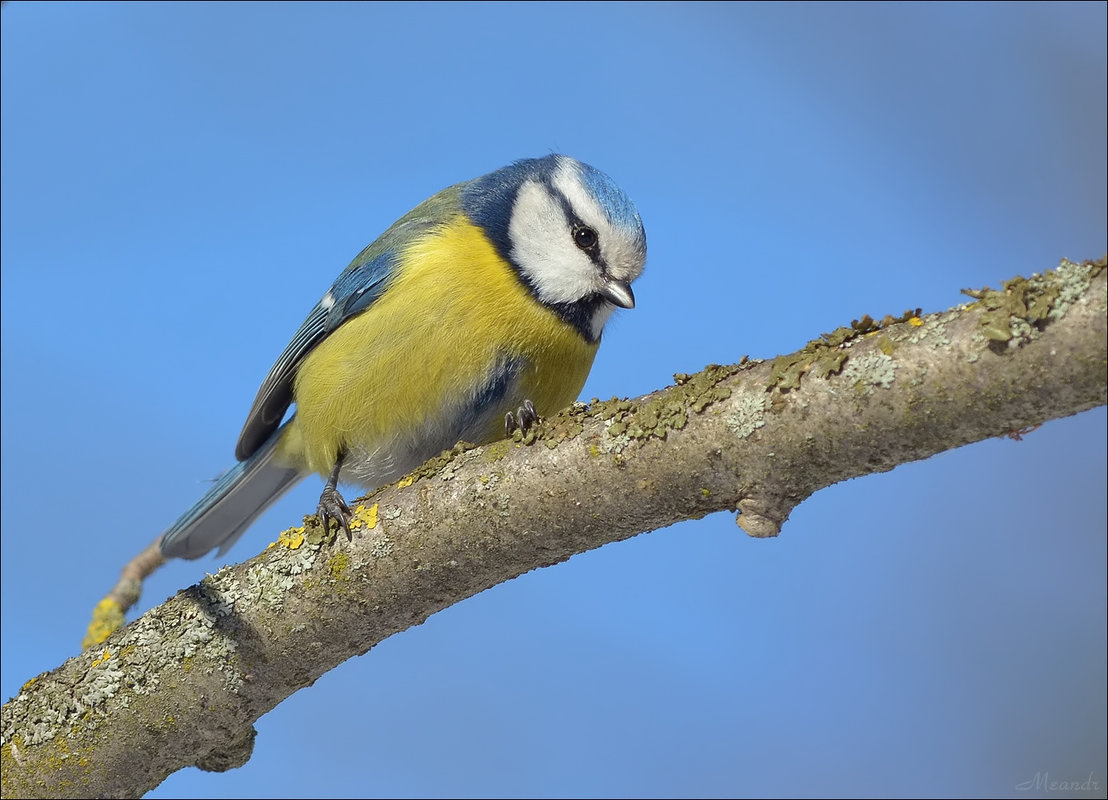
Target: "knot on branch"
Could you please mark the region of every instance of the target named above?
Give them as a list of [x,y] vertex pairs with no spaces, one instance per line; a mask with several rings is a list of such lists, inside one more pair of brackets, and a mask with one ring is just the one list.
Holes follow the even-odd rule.
[[779,535],[782,525],[787,519],[794,505],[780,500],[771,500],[767,498],[754,498],[748,497],[739,501],[739,514],[736,520],[737,524],[749,535],[756,538],[770,538]]
[[223,772],[243,766],[251,758],[257,733],[254,726],[250,726],[225,746],[215,749],[197,761],[196,766],[203,771],[214,772]]

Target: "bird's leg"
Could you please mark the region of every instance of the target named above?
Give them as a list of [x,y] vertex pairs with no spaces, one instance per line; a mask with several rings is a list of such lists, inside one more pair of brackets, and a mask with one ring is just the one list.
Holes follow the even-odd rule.
[[350,527],[351,511],[337,488],[337,484],[346,453],[345,449],[339,452],[334,468],[322,492],[317,510],[326,531],[329,527],[329,520],[334,519],[346,533],[348,541],[352,541],[352,535]]
[[526,398],[523,403],[517,410],[515,415],[509,411],[505,417],[505,425],[506,435],[510,437],[518,427],[522,435],[526,435],[531,426],[539,421],[539,417],[531,400]]

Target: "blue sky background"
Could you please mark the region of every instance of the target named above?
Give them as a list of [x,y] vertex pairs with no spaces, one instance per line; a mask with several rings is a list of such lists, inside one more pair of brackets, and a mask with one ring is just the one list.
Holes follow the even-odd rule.
[[[637,396],[709,363],[787,353],[856,316],[944,309],[964,299],[957,293],[1107,250],[1105,4],[875,5],[603,5],[59,4],[10,2],[2,19],[2,696],[76,652],[91,610],[125,561],[190,505],[225,466],[258,384],[305,314],[351,257],[402,213],[437,190],[522,157],[564,151],[606,170],[635,198],[648,230],[648,271],[635,287],[639,305],[611,325],[583,396]],[[995,439],[825,490],[800,505],[776,541],[747,539],[728,513],[674,526],[531,573],[455,606],[334,670],[260,720],[254,758],[222,776],[181,770],[150,797],[624,795],[1061,796],[1021,782],[1097,780],[1103,797],[1106,777],[1106,414],[1103,408],[1047,424],[1021,441]],[[247,559],[315,505],[321,483],[312,478],[279,503],[229,554]],[[140,608],[147,609],[222,563],[175,561],[149,582]]]

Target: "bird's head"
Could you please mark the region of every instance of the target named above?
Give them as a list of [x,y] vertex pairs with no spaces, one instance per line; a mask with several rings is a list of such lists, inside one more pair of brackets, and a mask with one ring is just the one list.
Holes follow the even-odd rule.
[[543,158],[522,160],[466,184],[461,193],[462,209],[475,223],[482,227],[502,256],[511,263],[533,296],[579,329],[591,342],[599,339],[603,326],[616,307],[633,308],[635,303],[631,283],[642,273],[647,250],[643,224],[630,198],[604,173],[567,155],[551,155]]

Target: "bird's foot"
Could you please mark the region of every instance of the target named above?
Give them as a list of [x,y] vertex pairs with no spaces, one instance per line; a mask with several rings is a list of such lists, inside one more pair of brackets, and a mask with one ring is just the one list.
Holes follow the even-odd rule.
[[533,425],[539,421],[539,417],[531,400],[526,398],[523,403],[517,410],[515,414],[509,411],[505,417],[505,426],[506,434],[509,438],[513,435],[514,431],[518,429],[522,435],[526,435],[528,431]]
[[330,520],[335,520],[341,529],[346,532],[348,541],[352,541],[352,535],[350,524],[352,514],[344,499],[336,487],[328,485],[324,489],[321,495],[317,511],[326,531],[329,529]]

